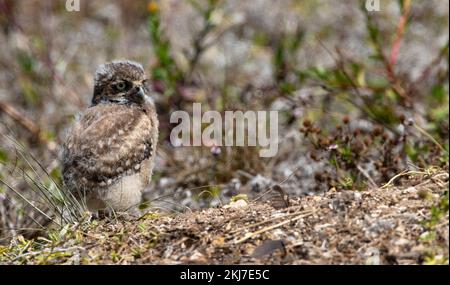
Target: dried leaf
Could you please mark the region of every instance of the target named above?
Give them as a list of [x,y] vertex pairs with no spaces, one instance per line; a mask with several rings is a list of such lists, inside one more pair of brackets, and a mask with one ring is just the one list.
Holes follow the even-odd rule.
[[268,240],[256,248],[255,249],[252,254],[251,257],[255,258],[259,258],[273,253],[278,250],[282,250],[284,254],[286,253],[284,241],[282,240]]
[[290,205],[289,199],[289,195],[282,189],[280,185],[276,185],[272,187],[272,193],[273,193],[270,198],[270,202],[272,207],[276,209],[280,209],[289,207]]

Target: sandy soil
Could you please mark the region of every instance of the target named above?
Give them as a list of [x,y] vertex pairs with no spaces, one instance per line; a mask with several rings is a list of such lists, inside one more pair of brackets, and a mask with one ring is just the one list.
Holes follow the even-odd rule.
[[448,188],[448,172],[439,172],[419,179],[407,176],[403,186],[387,187],[359,192],[348,191],[338,192],[332,189],[325,194],[289,199],[289,206],[272,201],[247,203],[244,199],[229,204],[196,212],[186,212],[181,214],[165,215],[151,213],[139,218],[122,217],[112,220],[93,221],[84,229],[80,226],[67,227],[63,230],[31,241],[20,238],[13,240],[10,246],[0,248],[0,263],[89,264],[95,263],[142,264],[352,264],[401,264],[448,263],[449,234],[448,221],[448,209],[433,226],[428,225],[438,204],[448,198],[444,196]]

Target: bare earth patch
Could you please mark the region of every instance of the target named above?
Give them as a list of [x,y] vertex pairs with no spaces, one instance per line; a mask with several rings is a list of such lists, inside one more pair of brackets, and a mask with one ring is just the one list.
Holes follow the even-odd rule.
[[408,175],[404,186],[379,188],[360,192],[349,191],[341,192],[330,190],[325,194],[292,199],[289,207],[277,210],[268,203],[246,203],[241,200],[231,205],[174,215],[149,214],[139,219],[119,218],[112,221],[95,221],[86,226],[71,226],[59,231],[53,231],[45,238],[27,240],[19,237],[13,240],[10,246],[0,247],[0,263],[31,264],[113,264],[326,264],[421,264],[448,263],[449,238],[448,193],[448,172],[439,172],[419,177]]

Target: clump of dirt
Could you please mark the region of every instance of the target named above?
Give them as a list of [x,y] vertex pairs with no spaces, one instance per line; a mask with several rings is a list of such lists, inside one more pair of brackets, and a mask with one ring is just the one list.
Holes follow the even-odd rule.
[[[150,213],[137,219],[122,217],[113,220],[92,221],[88,227],[69,226],[59,231],[50,232],[48,236],[30,240],[20,237],[13,240],[9,246],[0,248],[0,263],[15,264],[157,264],[393,264],[425,264],[448,263],[449,242],[448,187],[448,172],[437,171],[432,173],[404,173],[395,178],[385,187],[363,191],[337,191],[332,189],[324,194],[291,199],[288,207],[276,209],[269,202],[247,202],[243,199],[238,199],[227,205],[195,212],[169,215]],[[406,179],[403,186],[392,186],[400,176]]]

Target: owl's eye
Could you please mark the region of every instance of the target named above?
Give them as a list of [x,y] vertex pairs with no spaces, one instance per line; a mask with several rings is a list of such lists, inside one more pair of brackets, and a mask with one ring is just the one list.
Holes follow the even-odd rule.
[[126,82],[120,82],[116,84],[115,87],[118,91],[125,91],[127,89],[127,85]]

